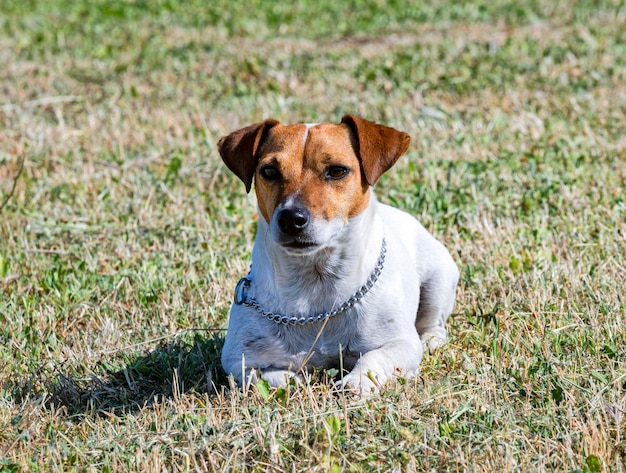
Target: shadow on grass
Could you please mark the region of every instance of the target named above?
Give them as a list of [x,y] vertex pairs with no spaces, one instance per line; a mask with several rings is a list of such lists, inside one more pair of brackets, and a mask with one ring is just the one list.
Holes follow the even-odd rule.
[[[117,368],[106,368],[107,361],[100,363],[103,369],[97,374],[79,376],[65,373],[60,367],[55,367],[56,375],[48,377],[46,388],[49,406],[64,407],[70,416],[97,415],[108,413],[133,412],[162,398],[172,397],[189,392],[214,394],[230,386],[221,366],[220,355],[224,340],[224,332],[214,332],[210,335],[196,334],[192,337],[184,337],[161,345],[144,354],[130,356],[121,363],[116,362]],[[125,365],[119,369],[119,364]]]

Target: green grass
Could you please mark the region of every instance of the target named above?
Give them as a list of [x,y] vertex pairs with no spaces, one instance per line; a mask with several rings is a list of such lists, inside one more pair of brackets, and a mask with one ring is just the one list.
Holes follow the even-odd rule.
[[[24,471],[573,471],[626,471],[626,137],[626,7],[623,2],[400,2],[238,2],[3,0],[0,7],[0,202],[9,199],[0,212],[0,473]],[[286,122],[336,121],[349,112],[408,131],[413,141],[407,156],[376,184],[378,197],[416,215],[450,249],[463,275],[446,348],[424,359],[420,379],[392,384],[377,397],[359,402],[335,396],[323,372],[306,384],[272,392],[233,389],[218,362],[233,287],[248,267],[256,216],[254,201],[221,163],[215,147],[219,136],[269,116]]]

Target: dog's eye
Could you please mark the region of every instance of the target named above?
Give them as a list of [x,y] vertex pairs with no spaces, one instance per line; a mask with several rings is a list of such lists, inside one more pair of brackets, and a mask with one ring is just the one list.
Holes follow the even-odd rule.
[[348,173],[349,171],[348,169],[342,166],[330,166],[326,171],[326,177],[330,179],[334,179],[335,180],[344,178]]
[[260,172],[261,176],[267,180],[271,180],[270,181],[278,179],[280,176],[280,174],[277,168],[273,166],[266,166],[262,168],[261,167]]

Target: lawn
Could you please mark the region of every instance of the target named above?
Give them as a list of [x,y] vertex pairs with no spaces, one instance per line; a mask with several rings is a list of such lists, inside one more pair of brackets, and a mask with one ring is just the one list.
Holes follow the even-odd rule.
[[[295,4],[266,1],[98,0],[0,0],[0,473],[23,471],[452,471],[475,472],[511,471],[626,472],[626,5],[621,1],[445,1],[439,2],[303,0]],[[219,360],[234,285],[247,271],[257,217],[254,198],[221,162],[215,144],[222,135],[270,116],[284,123],[338,121],[347,112],[409,132],[413,140],[407,155],[376,184],[378,198],[412,213],[449,248],[462,273],[447,347],[424,358],[420,379],[396,381],[376,396],[362,401],[334,394],[326,372],[282,390],[236,389],[222,371]]]

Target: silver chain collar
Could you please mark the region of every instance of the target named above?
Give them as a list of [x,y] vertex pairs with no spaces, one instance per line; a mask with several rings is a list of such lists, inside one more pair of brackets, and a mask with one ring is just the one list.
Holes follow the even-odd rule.
[[264,308],[253,298],[248,298],[248,290],[253,282],[247,277],[240,279],[236,286],[234,294],[234,303],[237,305],[242,305],[254,308],[263,317],[273,322],[285,325],[301,325],[318,322],[325,320],[343,312],[351,308],[355,305],[366,295],[376,282],[383,268],[387,248],[385,239],[383,238],[380,255],[374,268],[365,283],[349,298],[339,306],[327,312],[305,317],[299,317],[283,315],[269,311]]

